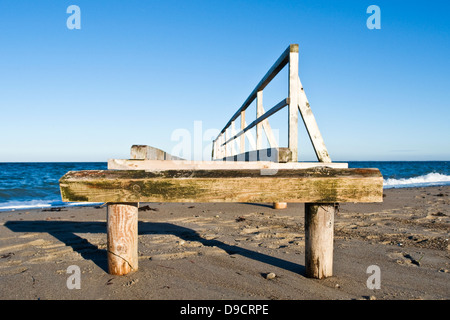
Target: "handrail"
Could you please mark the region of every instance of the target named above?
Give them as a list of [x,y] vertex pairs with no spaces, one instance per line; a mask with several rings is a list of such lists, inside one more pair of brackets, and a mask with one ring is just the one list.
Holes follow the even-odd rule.
[[254,121],[238,133],[220,145],[222,146],[226,145],[228,143],[237,138],[255,126],[269,117],[289,104],[289,98],[285,98],[276,105],[259,117]]
[[257,92],[263,90],[270,82],[284,67],[289,61],[289,52],[298,52],[298,44],[291,44],[281,55],[265,75],[255,88],[242,105],[225,126],[220,133],[224,133],[226,129],[230,126],[232,121],[233,121],[240,116],[241,112],[246,110],[250,104],[254,101],[257,96]]
[[[287,106],[289,106],[288,131],[288,148],[291,152],[292,156],[291,161],[297,162],[298,158],[298,112],[300,112],[318,159],[321,162],[331,163],[331,161],[314,117],[311,110],[307,99],[298,75],[298,55],[299,49],[298,44],[290,44],[279,57],[253,90],[239,109],[238,109],[213,141],[213,145],[212,156],[213,160],[222,160],[230,156],[236,156],[233,142],[230,154],[227,144],[240,137],[240,153],[245,154],[245,133],[249,139],[249,142],[252,142],[250,129],[256,126],[256,150],[262,149],[262,129],[266,134],[271,148],[278,148],[277,143],[269,124],[267,118]],[[262,93],[265,88],[284,67],[289,64],[289,80],[288,97],[283,100],[266,112],[264,112],[262,101]],[[245,120],[245,111],[256,98],[256,119],[247,126]],[[235,134],[234,122],[240,116],[241,118],[241,127],[239,132]],[[231,137],[228,136],[231,128]]]

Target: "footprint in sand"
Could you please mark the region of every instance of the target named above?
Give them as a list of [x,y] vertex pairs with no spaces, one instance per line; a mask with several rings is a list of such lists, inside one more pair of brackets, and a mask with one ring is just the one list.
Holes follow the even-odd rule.
[[413,266],[417,266],[419,267],[421,265],[420,262],[424,256],[424,254],[417,253],[413,254],[412,254],[405,252],[392,252],[388,254],[388,257],[395,260],[395,262],[401,265]]

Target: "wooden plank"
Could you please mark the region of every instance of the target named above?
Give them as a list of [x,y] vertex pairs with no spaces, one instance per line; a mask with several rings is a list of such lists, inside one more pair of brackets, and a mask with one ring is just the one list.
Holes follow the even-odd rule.
[[270,161],[276,163],[283,163],[290,162],[292,155],[290,149],[286,148],[266,148],[268,149],[255,150],[249,151],[244,153],[229,157],[225,157],[220,160],[228,162],[237,161],[242,161],[240,162],[249,161]]
[[298,45],[296,50],[291,50],[289,54],[289,108],[288,131],[288,146],[292,153],[292,161],[298,161],[298,94],[299,90],[298,73]]
[[317,157],[319,161],[324,162],[331,163],[331,159],[328,152],[316,121],[311,109],[299,77],[298,78],[298,85],[299,89],[298,100],[298,107],[303,120],[305,126],[311,141]]
[[333,248],[334,226],[334,219],[336,208],[333,204],[317,204],[305,203],[305,262],[306,276],[311,278],[322,279],[333,275]]
[[133,145],[131,148],[130,155],[130,159],[137,159],[160,160],[183,160],[182,158],[175,156],[172,155],[160,149],[146,145]]
[[277,170],[269,175],[262,175],[260,170],[170,170],[154,172],[148,172],[141,170],[102,170],[69,172],[60,179],[60,188],[63,201],[104,202],[254,202],[258,203],[265,202],[331,203],[338,202],[383,202],[383,177],[378,169],[343,169],[317,168],[313,169]]
[[[276,153],[276,150],[270,150],[273,151],[274,158],[264,161],[248,161],[252,158],[249,156],[247,161],[241,161],[235,160],[237,156],[236,154],[231,161],[201,161],[179,160],[140,160],[112,159],[108,160],[108,170],[137,170],[154,171],[177,170],[228,170],[247,169],[251,170],[270,169],[304,169],[322,167],[337,168],[348,168],[348,163],[328,163],[328,164],[317,162],[289,162],[281,163],[274,161]],[[285,148],[284,150],[289,154],[289,149]]]

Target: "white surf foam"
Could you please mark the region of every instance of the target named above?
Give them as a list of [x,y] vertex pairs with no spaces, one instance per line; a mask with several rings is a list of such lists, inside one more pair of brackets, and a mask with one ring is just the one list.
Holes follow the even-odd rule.
[[28,201],[11,201],[4,203],[0,203],[0,211],[18,210],[29,209],[35,209],[55,207],[62,207],[83,206],[91,206],[100,205],[103,203],[79,202],[69,202],[67,203],[59,201],[55,201],[33,200]]
[[420,187],[433,186],[446,185],[450,185],[450,176],[442,174],[436,173],[428,173],[428,174],[415,177],[399,179],[384,179],[383,184],[385,188],[391,188],[412,187]]

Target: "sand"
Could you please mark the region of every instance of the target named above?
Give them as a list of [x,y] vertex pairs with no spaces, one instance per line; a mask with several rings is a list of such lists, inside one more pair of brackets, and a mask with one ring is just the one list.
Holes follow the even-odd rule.
[[[269,204],[227,203],[192,204],[184,203],[141,203],[139,214],[139,270],[124,276],[112,276],[107,273],[106,256],[106,207],[74,207],[52,211],[41,209],[0,212],[0,299],[63,299],[67,299],[212,300],[226,299],[235,300],[411,300],[448,300],[450,296],[450,256],[449,251],[450,187],[430,187],[422,188],[386,189],[383,204],[341,204],[339,212],[335,219],[334,276],[323,280],[305,278],[304,270],[304,204],[289,203],[287,209],[275,210]],[[80,289],[69,288],[68,280],[73,274],[69,272],[72,265],[78,267],[81,273],[79,279]],[[379,289],[369,288],[367,283],[372,274],[370,266],[379,267]]]

